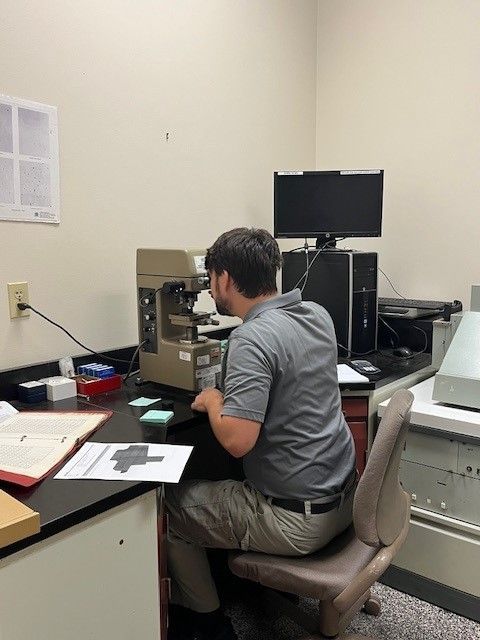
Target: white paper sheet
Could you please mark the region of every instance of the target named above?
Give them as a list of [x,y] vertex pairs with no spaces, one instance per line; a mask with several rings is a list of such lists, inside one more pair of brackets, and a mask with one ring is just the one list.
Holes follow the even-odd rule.
[[192,450],[192,446],[139,443],[105,443],[87,442],[57,474],[54,478],[61,479],[90,479],[144,481],[175,483],[179,481]]
[[0,220],[11,220],[59,223],[59,171],[57,111],[56,107],[7,96],[0,95]]
[[338,382],[341,383],[369,382],[369,378],[359,373],[346,364],[338,364],[337,367]]
[[7,418],[19,412],[12,406],[12,405],[5,401],[0,401],[0,422],[1,422]]

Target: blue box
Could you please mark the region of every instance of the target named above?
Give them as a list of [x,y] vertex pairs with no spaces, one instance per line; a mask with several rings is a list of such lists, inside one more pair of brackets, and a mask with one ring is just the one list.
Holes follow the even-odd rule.
[[45,383],[41,383],[37,381],[29,381],[24,383],[20,383],[18,386],[18,396],[19,400],[25,403],[36,403],[44,401],[47,399],[47,392]]

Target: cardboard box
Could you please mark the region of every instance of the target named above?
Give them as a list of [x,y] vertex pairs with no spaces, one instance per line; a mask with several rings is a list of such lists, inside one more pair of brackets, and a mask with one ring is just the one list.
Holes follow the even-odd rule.
[[5,492],[0,490],[0,548],[7,546],[25,538],[40,532],[40,514],[34,511]]

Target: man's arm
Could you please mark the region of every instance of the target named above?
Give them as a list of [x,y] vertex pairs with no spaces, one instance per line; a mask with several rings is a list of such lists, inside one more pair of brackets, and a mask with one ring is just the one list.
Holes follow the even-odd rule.
[[210,424],[215,435],[220,444],[234,457],[239,458],[247,454],[254,446],[256,442],[260,431],[261,423],[243,418],[225,415],[221,415],[223,407],[223,394],[218,390],[213,388],[209,388],[204,390],[197,396],[192,404],[192,409],[207,413],[209,418]]

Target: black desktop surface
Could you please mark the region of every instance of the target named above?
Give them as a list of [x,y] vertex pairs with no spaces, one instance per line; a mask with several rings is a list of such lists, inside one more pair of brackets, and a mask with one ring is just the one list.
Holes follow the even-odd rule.
[[[351,358],[352,359],[362,359],[367,360],[380,369],[380,373],[374,375],[368,376],[370,382],[351,383],[340,384],[340,388],[342,392],[349,390],[362,391],[360,390],[373,391],[396,381],[431,365],[431,353],[423,353],[415,355],[410,359],[394,357],[390,350],[385,350],[385,352]],[[338,363],[349,364],[350,359],[343,358],[339,358]]]
[[[191,411],[192,394],[180,392],[174,394],[155,384],[147,384],[137,388],[131,380],[122,389],[94,397],[89,401],[79,398],[72,398],[52,403],[47,401],[37,405],[27,405],[16,402],[12,403],[20,410],[54,410],[65,411],[107,409],[114,411],[112,417],[88,439],[97,442],[140,442],[182,444],[195,445],[182,478],[201,478],[215,480],[231,477],[241,478],[241,460],[237,460],[228,455],[216,440],[204,415]],[[34,486],[27,488],[0,481],[0,488],[41,514],[41,532],[0,550],[0,558],[5,557],[68,528],[144,494],[160,485],[160,483],[119,481],[85,480],[55,480],[53,471],[49,476]],[[420,354],[409,360],[396,360],[378,354],[365,357],[381,369],[380,374],[371,377],[370,382],[340,385],[341,391],[371,391],[428,366],[431,361],[430,354]],[[131,407],[128,402],[142,396],[174,400],[174,418],[166,425],[149,426],[141,423],[138,419],[149,407]],[[348,363],[347,358],[338,361]]]
[[[0,550],[0,558],[8,555],[50,536],[146,493],[161,483],[147,482],[113,481],[91,480],[55,480],[53,470],[46,478],[35,485],[28,488],[0,481],[0,487],[14,497],[40,513],[41,525],[40,533]],[[129,401],[144,394],[154,398],[155,391],[150,388],[139,391],[135,388],[125,387],[117,391],[95,397],[91,403],[79,398],[72,398],[52,403],[47,401],[37,405],[26,405],[19,403],[13,403],[20,410],[53,410],[57,411],[93,410],[102,408],[112,410],[113,414],[109,420],[89,437],[89,441],[104,442],[142,442],[163,443],[171,440],[165,425],[153,426],[142,425],[138,418],[146,408],[128,406]],[[203,415],[194,413],[190,408],[190,401],[175,400],[174,417],[167,427],[170,432],[177,424],[184,433],[190,427],[198,427],[199,431],[208,433]],[[195,445],[195,435],[191,433],[186,437]]]

